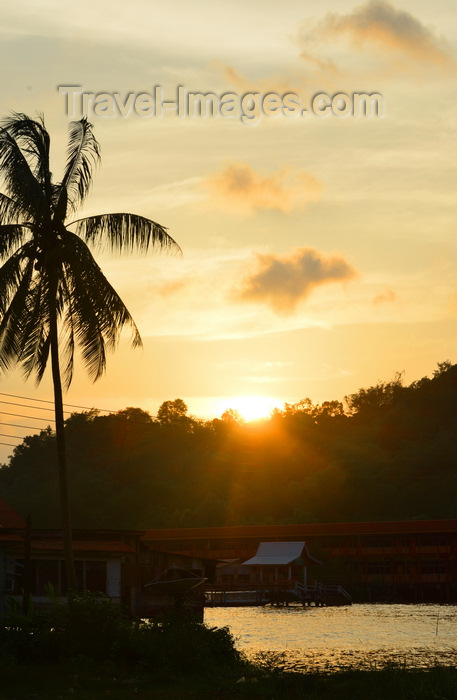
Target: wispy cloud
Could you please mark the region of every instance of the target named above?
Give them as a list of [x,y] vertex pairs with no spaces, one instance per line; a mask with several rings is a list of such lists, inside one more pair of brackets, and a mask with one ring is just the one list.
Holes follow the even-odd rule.
[[282,94],[296,91],[298,86],[302,85],[303,81],[302,71],[296,70],[294,75],[285,75],[284,73],[277,71],[268,76],[258,77],[254,80],[247,76],[245,73],[231,65],[217,61],[212,61],[211,64],[223,78],[240,93],[251,92],[259,92],[263,94],[270,92],[274,92],[278,94]]
[[[309,47],[318,43],[328,43],[340,39],[349,41],[352,47],[360,50],[381,52],[384,60],[397,63],[399,56],[407,57],[415,63],[433,65],[448,69],[457,67],[444,40],[409,12],[397,9],[385,0],[368,0],[370,1],[358,7],[351,13],[345,15],[330,13],[313,27],[312,31],[302,32],[301,38],[305,46],[302,56],[305,60],[323,66],[324,62],[321,55],[317,56],[316,49],[312,50]],[[329,61],[328,66],[333,67]]]
[[294,311],[300,301],[308,297],[312,290],[318,286],[335,282],[344,282],[356,277],[357,272],[343,256],[339,254],[325,256],[319,251],[309,248],[296,249],[289,257],[282,257],[272,254],[266,254],[258,255],[259,268],[245,279],[241,290],[236,293],[239,300],[250,302],[255,302],[268,305],[278,314],[289,314]]
[[203,196],[199,187],[200,177],[192,177],[184,180],[155,187],[148,195],[148,199],[151,205],[159,209],[172,209],[178,207],[196,203],[202,200]]
[[[457,70],[457,61],[450,44],[445,38],[410,12],[399,9],[385,0],[369,0],[346,14],[335,12],[314,18],[308,18],[303,22],[294,39],[299,51],[302,66],[293,70],[273,70],[268,76],[252,78],[244,70],[216,60],[211,64],[218,69],[225,80],[240,92],[251,91],[263,92],[274,91],[278,93],[297,92],[306,98],[316,90],[341,90],[349,76],[365,80],[392,78],[406,73],[412,78],[416,77],[423,80],[426,75],[435,79],[437,75],[447,79],[452,78]],[[371,90],[379,89],[379,85],[369,84]],[[422,73],[417,71],[419,65]]]
[[380,293],[373,298],[373,304],[377,306],[378,305],[393,303],[397,301],[398,299],[396,292],[391,289],[387,289]]
[[283,168],[270,175],[265,175],[257,172],[247,163],[238,162],[226,166],[222,172],[216,173],[206,178],[202,183],[212,196],[212,200],[220,204],[234,207],[246,212],[254,210],[275,210],[287,214],[298,208],[302,208],[310,201],[319,199],[323,185],[310,174],[290,168]]

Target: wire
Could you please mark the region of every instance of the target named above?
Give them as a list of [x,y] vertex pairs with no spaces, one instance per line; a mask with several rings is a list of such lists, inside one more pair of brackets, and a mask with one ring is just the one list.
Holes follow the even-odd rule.
[[[17,398],[29,401],[29,400],[38,402],[43,403],[53,404],[54,402],[50,400],[45,400],[31,397],[27,397],[16,395],[11,394],[3,392],[0,392],[0,396],[6,396],[10,398]],[[93,406],[91,407],[76,405],[69,404],[65,403],[64,406],[67,406],[71,408],[78,408],[84,410],[96,410],[108,413],[116,413],[116,411],[105,409],[97,408]],[[53,410],[51,409],[43,409],[46,410]]]
[[[45,421],[47,424],[54,423],[54,417],[44,418],[36,415],[18,414],[0,410],[0,427],[5,425],[25,430],[31,430],[40,432],[44,428],[35,426],[24,426],[9,423],[1,421],[1,416],[12,416],[25,419]],[[5,392],[0,392],[0,396],[45,404],[53,406],[54,402],[52,400],[48,400],[12,394]],[[28,404],[6,401],[0,398],[0,404],[15,406],[42,411],[46,411],[53,412],[53,407],[42,407]],[[92,407],[70,404],[64,404],[65,407],[76,409],[101,412],[110,415],[116,414],[117,411]],[[18,440],[19,442],[15,444],[0,442],[0,445],[16,447],[25,436],[13,436],[0,433],[2,435]],[[64,410],[64,414],[71,414],[73,411]]]
[[[8,405],[19,406],[27,408],[31,408],[37,410],[54,412],[52,408],[48,408],[42,407],[44,408],[34,406],[29,404],[25,404],[12,402],[1,400],[0,399],[0,403]],[[70,413],[70,410],[65,412]]]
[[18,438],[16,439],[23,440],[24,438],[24,436],[18,436],[7,434],[0,433],[0,436],[8,437],[13,439]]
[[50,418],[43,418],[36,416],[29,416],[21,414],[10,413],[8,412],[0,411],[0,415],[5,415],[18,417],[23,418],[30,418],[33,420],[38,420],[47,421],[49,424]]
[[30,426],[26,426],[15,424],[8,423],[1,421],[0,420],[0,425],[3,426],[5,425],[22,429],[38,430],[42,431],[42,427]]

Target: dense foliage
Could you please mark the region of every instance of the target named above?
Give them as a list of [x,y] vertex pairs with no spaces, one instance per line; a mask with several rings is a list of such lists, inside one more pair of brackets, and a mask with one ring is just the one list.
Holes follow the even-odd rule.
[[[119,528],[190,527],[237,524],[297,523],[317,521],[387,520],[457,518],[457,366],[443,361],[432,376],[405,386],[400,376],[346,397],[346,405],[333,400],[317,406],[307,399],[274,412],[269,420],[244,424],[233,411],[209,422],[190,417],[182,399],[164,402],[155,419],[139,408],[129,408],[104,417],[95,411],[74,414],[66,421],[71,493],[75,527]],[[54,433],[50,429],[26,438],[0,472],[0,493],[23,517],[30,513],[35,527],[58,527],[58,489],[56,477]]]
[[210,628],[186,615],[178,615],[173,611],[159,621],[138,621],[124,618],[118,605],[100,594],[87,593],[77,596],[71,596],[68,602],[59,601],[52,594],[46,607],[31,609],[26,616],[19,606],[10,606],[6,624],[0,625],[0,667],[21,663],[56,663],[83,658],[88,663],[113,663],[118,668],[128,668],[165,674],[208,673],[225,669],[243,669],[245,665],[244,657],[235,647],[235,642],[228,628]]

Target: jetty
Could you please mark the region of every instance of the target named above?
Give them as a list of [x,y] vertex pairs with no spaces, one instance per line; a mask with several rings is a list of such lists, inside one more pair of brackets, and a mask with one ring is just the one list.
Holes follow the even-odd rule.
[[[236,575],[225,583],[208,586],[205,591],[205,604],[210,606],[287,605],[291,603],[300,603],[305,606],[324,606],[349,605],[352,601],[348,592],[340,585],[325,585],[315,580],[308,582],[307,567],[311,565],[321,565],[321,562],[312,556],[306,546],[306,542],[260,542],[256,555],[236,566]],[[232,563],[227,562],[231,572],[235,571]],[[240,578],[244,583],[240,586]],[[225,564],[221,564],[222,570]]]
[[272,584],[245,586],[241,589],[213,585],[205,588],[205,606],[210,607],[263,606],[268,605],[279,606],[287,606],[291,604],[300,604],[311,607],[352,605],[352,599],[349,593],[340,585],[325,585],[319,582],[314,582],[308,585],[303,584],[298,581],[280,581],[276,584]]

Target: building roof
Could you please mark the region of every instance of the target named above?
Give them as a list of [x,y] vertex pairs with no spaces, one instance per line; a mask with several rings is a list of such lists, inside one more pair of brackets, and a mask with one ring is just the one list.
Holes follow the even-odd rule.
[[0,529],[25,529],[25,522],[13,509],[4,499],[0,498]]
[[148,541],[184,540],[217,538],[242,538],[251,539],[297,537],[304,538],[315,536],[364,535],[452,532],[457,532],[457,519],[441,520],[393,521],[358,522],[330,523],[312,523],[289,525],[244,526],[225,526],[201,528],[158,529],[146,531],[142,539]]
[[298,559],[303,559],[307,563],[321,563],[309,555],[305,542],[262,542],[259,545],[256,555],[242,564],[244,566],[250,566],[254,565],[261,566],[278,566],[290,564]]
[[[97,541],[87,540],[81,541],[75,540],[72,544],[74,552],[91,552],[114,553],[136,553],[135,549],[127,544],[117,541]],[[55,552],[59,552],[63,551],[63,544],[60,539],[52,538],[47,539],[32,539],[32,550],[37,551],[42,550]]]
[[23,543],[24,542],[24,538],[17,534],[2,532],[0,529],[0,544],[3,543],[15,543],[19,542]]

